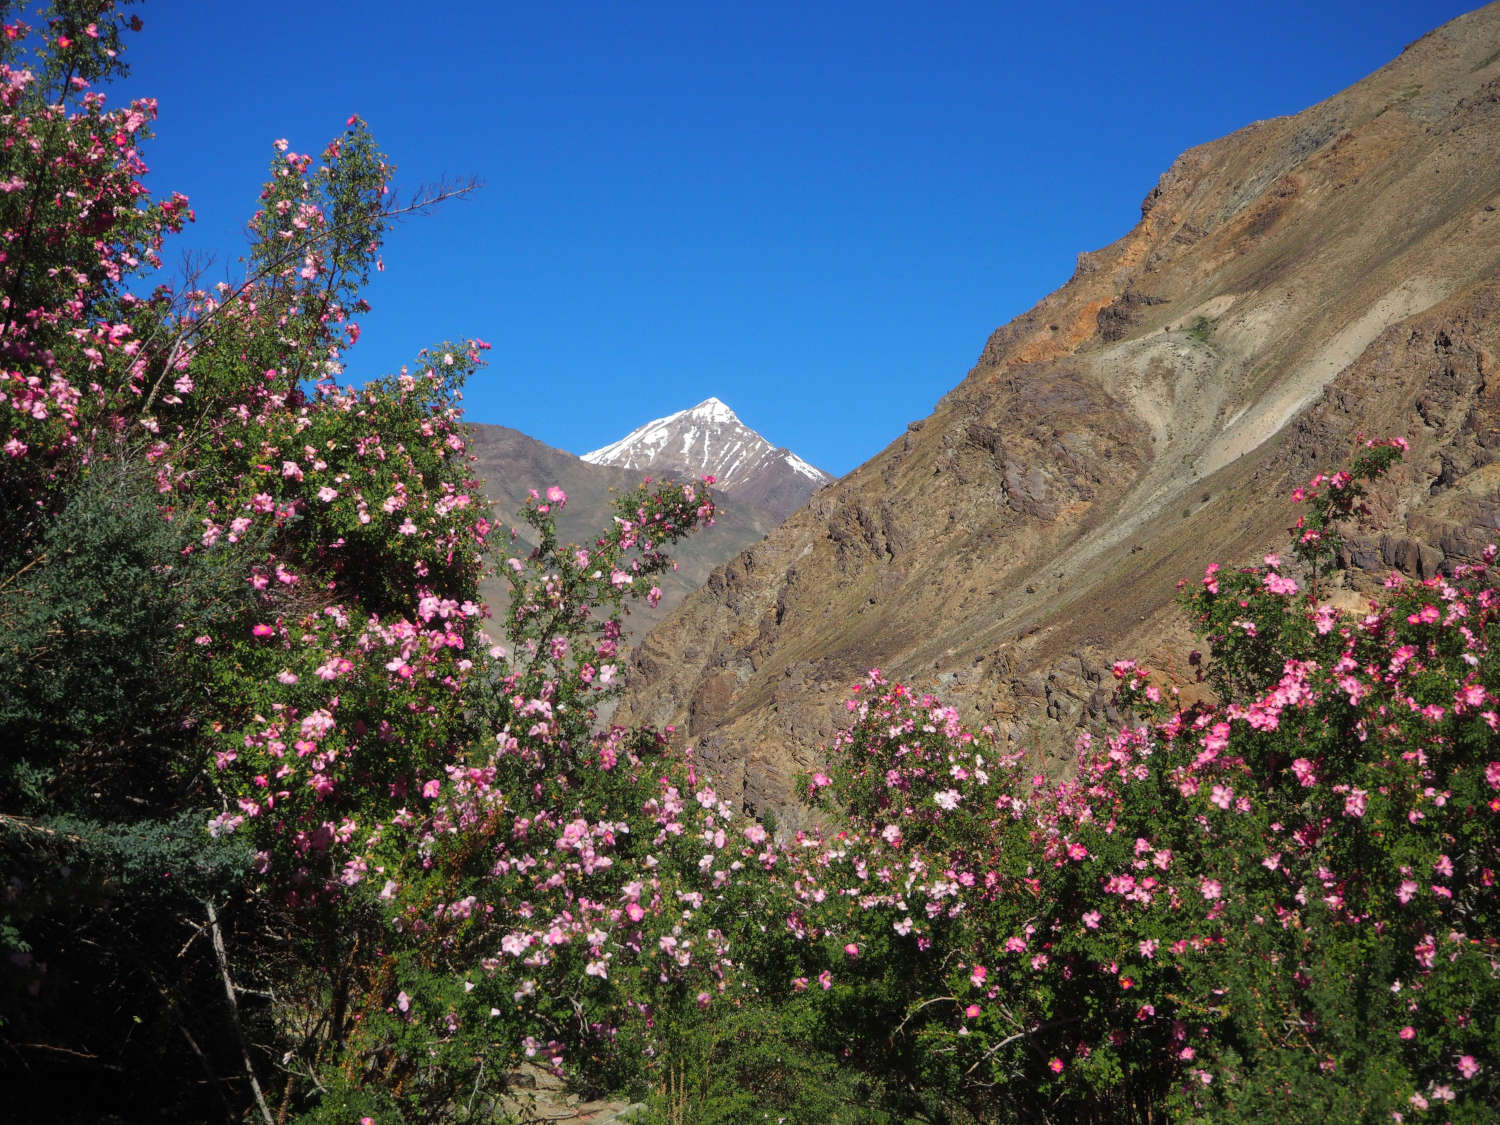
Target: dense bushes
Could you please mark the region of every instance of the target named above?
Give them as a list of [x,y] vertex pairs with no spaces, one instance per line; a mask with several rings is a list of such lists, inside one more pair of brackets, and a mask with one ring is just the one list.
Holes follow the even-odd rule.
[[[895,930],[913,987],[896,1007],[919,1051],[939,1067],[935,1084],[982,1116],[1144,1120],[1164,1105],[1183,1118],[1384,1120],[1437,1106],[1447,1120],[1486,1120],[1495,1102],[1500,962],[1495,926],[1500,763],[1496,763],[1496,596],[1483,567],[1414,586],[1393,575],[1387,598],[1356,619],[1310,599],[1273,554],[1260,566],[1228,574],[1213,566],[1184,602],[1210,640],[1220,703],[1177,709],[1170,686],[1126,661],[1116,666],[1124,697],[1145,720],[1099,742],[1081,739],[1077,776],[1061,782],[1027,776],[937,704],[873,677],[853,730],[834,746],[826,788],[851,815],[865,868],[890,891],[879,901],[862,887],[864,913],[825,923],[852,938]],[[1350,474],[1314,481],[1306,498],[1347,514],[1357,500],[1358,476],[1381,472],[1396,448],[1371,446]]]
[[[1291,568],[1275,556],[1234,573],[1212,567],[1183,599],[1208,641],[1216,703],[1177,708],[1172,683],[1124,661],[1115,669],[1131,724],[1081,739],[1072,777],[1041,778],[939,701],[871,673],[807,792],[832,829],[782,840],[722,799],[689,750],[652,731],[596,730],[596,709],[618,686],[621,599],[652,596],[670,544],[713,513],[704,487],[665,485],[621,496],[613,524],[585,545],[559,543],[551,521],[567,498],[554,486],[527,505],[538,547],[500,563],[513,591],[502,621],[487,623],[476,585],[496,528],[469,475],[457,403],[484,345],[440,343],[400,373],[355,389],[337,384],[363,308],[357,291],[388,219],[387,165],[357,118],[319,159],[278,147],[242,284],[139,297],[126,282],[188,213],[181,198],[153,205],[138,182],[148,102],[112,112],[88,85],[118,69],[122,19],[103,0],[71,0],[2,41],[3,147],[6,320],[0,334],[0,813],[3,1073],[58,1090],[45,1119],[486,1120],[525,1064],[646,1100],[655,1121],[1043,1120],[1485,1119],[1500,1094],[1495,817],[1500,814],[1495,593],[1484,567],[1414,585],[1393,575],[1383,601],[1354,616],[1323,603],[1340,525],[1398,449],[1369,445],[1348,472],[1310,483]],[[33,77],[15,52],[39,40],[44,52]]]
[[[353,822],[369,802],[323,788],[334,781],[414,780],[418,765],[449,760],[463,718],[403,697],[399,723],[373,713],[366,755],[326,745],[304,775],[242,779],[229,765],[252,749],[246,737],[338,707],[337,692],[293,691],[296,659],[316,649],[344,676],[343,642],[402,651],[427,601],[464,608],[440,637],[443,653],[470,636],[487,512],[473,497],[453,402],[479,348],[443,346],[402,374],[355,392],[334,384],[342,348],[357,338],[355,287],[381,245],[389,171],[358,120],[316,160],[283,149],[274,156],[247,277],[239,286],[142,295],[137,275],[153,266],[163,239],[189,215],[182,197],[153,204],[139,181],[151,102],[111,111],[90,84],[121,70],[122,35],[136,25],[101,0],[72,0],[42,11],[34,28],[12,20],[0,42],[5,141],[0,163],[5,317],[0,330],[0,653],[0,846],[8,878],[0,923],[7,954],[1,1012],[6,1074],[56,1087],[46,1118],[94,1120],[109,1112],[182,1119],[236,1113],[294,1035],[282,999],[325,963],[349,960],[340,911],[361,908],[328,899],[324,837]],[[260,823],[278,846],[257,852],[255,834],[221,831],[233,817],[271,811]],[[389,675],[382,667],[346,692],[353,712]],[[78,1074],[131,1074],[127,1082],[74,1082]],[[289,1107],[303,1092],[277,1080]]]

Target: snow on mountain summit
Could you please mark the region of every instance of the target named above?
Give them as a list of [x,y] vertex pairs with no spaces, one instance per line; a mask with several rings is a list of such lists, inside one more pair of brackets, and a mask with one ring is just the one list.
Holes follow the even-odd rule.
[[720,489],[766,507],[782,517],[801,505],[813,491],[833,479],[786,449],[777,448],[743,423],[729,406],[714,396],[693,407],[646,423],[614,443],[582,455],[582,460],[597,465],[609,465],[642,472],[715,477]]

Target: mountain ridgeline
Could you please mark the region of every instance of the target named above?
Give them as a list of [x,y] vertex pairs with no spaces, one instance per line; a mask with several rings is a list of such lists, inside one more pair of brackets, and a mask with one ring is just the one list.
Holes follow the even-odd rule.
[[992,335],[971,372],[925,418],[710,577],[639,648],[619,719],[679,726],[730,793],[793,817],[789,782],[839,726],[848,690],[870,666],[941,694],[1057,767],[1082,724],[1110,718],[1113,658],[1142,655],[1194,691],[1184,660],[1190,637],[1172,602],[1177,579],[1196,580],[1210,561],[1237,565],[1284,546],[1297,511],[1286,495],[1315,471],[1339,468],[1359,436],[1404,435],[1412,451],[1374,496],[1375,518],[1348,541],[1343,597],[1350,602],[1393,567],[1421,577],[1474,558],[1500,525],[1500,210],[1500,5],[1487,6],[1426,35],[1369,78],[1297,115],[1258,122],[1180,155],[1145,197],[1137,225],[1111,246],[1080,256],[1072,280]]
[[597,465],[612,466],[661,477],[685,477],[714,476],[718,492],[770,513],[778,522],[803,505],[815,491],[833,479],[784,448],[776,447],[741,422],[732,409],[713,396],[696,406],[645,424],[615,443],[582,455],[582,461]]
[[[717,512],[714,524],[679,545],[674,554],[678,567],[658,580],[664,595],[655,609],[637,600],[626,621],[626,638],[635,643],[717,567],[763,537],[831,478],[785,449],[777,448],[742,423],[731,409],[715,397],[697,406],[647,423],[616,443],[579,457],[553,448],[508,427],[475,423],[469,427],[469,446],[499,517],[516,524],[517,544],[532,547],[530,528],[513,518],[531,490],[558,484],[570,498],[557,517],[560,537],[584,543],[610,520],[612,497],[637,486],[643,478],[693,480],[712,474]],[[502,613],[509,597],[505,581],[490,577],[483,586],[488,604]],[[499,561],[519,548],[506,541],[496,552]]]

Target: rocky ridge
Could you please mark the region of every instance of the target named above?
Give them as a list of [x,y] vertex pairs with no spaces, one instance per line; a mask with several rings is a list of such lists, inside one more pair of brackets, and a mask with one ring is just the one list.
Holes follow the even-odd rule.
[[849,687],[871,666],[943,694],[1054,769],[1064,768],[1077,726],[1111,718],[1109,665],[1117,655],[1143,658],[1195,691],[1183,662],[1190,638],[1172,603],[1176,579],[1196,579],[1208,561],[1239,562],[1282,546],[1295,513],[1285,494],[1314,471],[1340,466],[1360,433],[1406,435],[1412,453],[1375,495],[1376,519],[1349,541],[1346,603],[1394,566],[1420,577],[1471,559],[1500,528],[1500,211],[1500,4],[1492,4],[1428,34],[1366,80],[1297,115],[1259,122],[1179,156],[1142,202],[1140,222],[1115,244],[1081,256],[1071,281],[992,335],[966,379],[876,457],[818,494],[777,530],[718,569],[639,648],[620,718],[680,726],[721,782],[755,806],[779,806],[794,820],[789,781],[838,726]]

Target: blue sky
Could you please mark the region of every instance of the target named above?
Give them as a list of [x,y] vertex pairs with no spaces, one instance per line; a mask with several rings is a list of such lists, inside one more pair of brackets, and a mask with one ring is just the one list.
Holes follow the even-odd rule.
[[510,425],[575,454],[611,442],[642,422],[717,395],[765,436],[838,475],[874,455],[965,375],[990,332],[1068,279],[1077,253],[1113,242],[1136,222],[1139,202],[1178,153],[1257,119],[1299,111],[1374,71],[1423,33],[1476,5],[1435,0],[1269,0],[1258,5],[887,3],[440,3],[148,0],[137,7],[146,29],[131,39],[132,76],[109,95],[159,98],[158,135],[147,150],[153,192],[185,191],[199,215],[175,249],[211,255],[232,273],[275,138],[317,153],[354,112],[368,120],[407,192],[424,182],[479,177],[484,189],[392,231],[347,377],[356,382],[392,370],[438,339],[478,336],[491,342],[490,363],[465,394],[470,420]]

